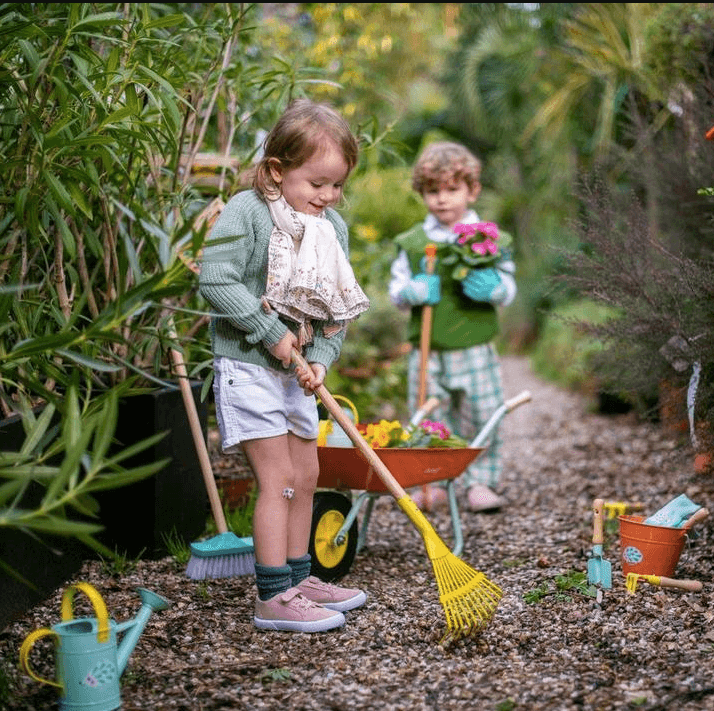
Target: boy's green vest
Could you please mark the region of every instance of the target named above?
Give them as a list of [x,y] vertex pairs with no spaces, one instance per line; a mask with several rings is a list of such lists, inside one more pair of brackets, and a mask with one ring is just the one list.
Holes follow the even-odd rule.
[[[491,341],[498,332],[498,319],[495,307],[489,303],[473,301],[463,294],[461,283],[451,278],[452,267],[440,267],[437,256],[436,272],[441,278],[441,300],[433,307],[430,349],[435,351],[465,349]],[[423,271],[421,264],[425,254],[425,246],[431,242],[422,226],[418,225],[394,238],[397,247],[404,250],[408,258],[413,276]],[[412,307],[408,331],[408,340],[418,348],[420,344],[422,306]]]

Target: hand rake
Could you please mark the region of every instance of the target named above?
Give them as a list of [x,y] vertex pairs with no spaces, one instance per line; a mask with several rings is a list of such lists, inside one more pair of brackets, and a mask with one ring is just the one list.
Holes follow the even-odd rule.
[[632,573],[628,573],[626,580],[626,588],[630,594],[634,594],[639,580],[643,580],[652,585],[670,588],[676,588],[694,592],[700,592],[703,588],[701,581],[681,579],[675,579],[661,576]]
[[[493,616],[503,591],[482,573],[475,570],[453,554],[441,539],[426,518],[368,443],[325,386],[321,385],[315,391],[320,400],[381,479],[400,507],[407,515],[422,536],[438,585],[440,600],[446,616],[447,632],[442,640],[452,640],[474,635],[484,628]],[[301,369],[306,369],[310,366],[299,353],[293,349],[292,360]]]

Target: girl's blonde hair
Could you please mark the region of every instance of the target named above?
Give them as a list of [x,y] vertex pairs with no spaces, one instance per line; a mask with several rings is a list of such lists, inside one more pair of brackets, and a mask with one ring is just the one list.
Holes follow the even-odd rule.
[[358,143],[346,121],[335,109],[326,104],[316,103],[308,99],[297,99],[290,103],[263,143],[263,155],[255,168],[253,179],[253,187],[260,194],[267,198],[276,199],[280,194],[280,186],[273,181],[269,167],[271,160],[277,159],[284,171],[298,168],[309,159],[329,139],[339,147],[348,166],[348,175],[357,164],[359,149]]
[[415,164],[412,174],[412,188],[421,195],[426,190],[453,181],[457,182],[463,179],[471,190],[479,184],[481,172],[481,161],[466,148],[458,143],[439,141],[430,144],[425,148]]

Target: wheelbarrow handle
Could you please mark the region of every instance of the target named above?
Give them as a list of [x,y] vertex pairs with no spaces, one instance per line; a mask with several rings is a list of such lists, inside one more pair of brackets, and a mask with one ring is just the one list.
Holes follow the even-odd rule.
[[483,428],[468,446],[473,449],[482,447],[494,429],[505,415],[507,413],[532,399],[530,392],[526,390],[506,401],[494,412]]
[[532,398],[530,391],[526,390],[520,393],[512,398],[508,400],[506,400],[504,404],[508,413],[517,407],[525,403],[530,401]]
[[414,414],[409,423],[410,428],[418,426],[429,413],[439,405],[440,400],[435,396],[428,399]]

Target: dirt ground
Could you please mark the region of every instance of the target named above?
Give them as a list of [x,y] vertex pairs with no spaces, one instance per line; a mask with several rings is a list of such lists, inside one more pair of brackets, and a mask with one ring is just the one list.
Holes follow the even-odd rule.
[[[111,617],[120,622],[135,616],[139,603],[136,587],[145,587],[169,599],[170,607],[151,616],[120,681],[124,711],[297,709],[306,711],[511,709],[639,709],[714,710],[714,556],[711,518],[695,525],[676,566],[675,577],[702,582],[699,593],[663,588],[641,581],[629,592],[622,570],[618,519],[606,519],[603,556],[612,566],[612,588],[590,588],[584,580],[592,546],[592,501],[599,496],[609,502],[640,502],[647,516],[681,493],[710,510],[714,507],[713,476],[695,473],[688,441],[631,415],[593,415],[585,398],[563,391],[533,376],[526,359],[508,356],[502,360],[507,397],[529,390],[532,400],[506,416],[503,422],[506,468],[499,490],[509,503],[496,514],[469,513],[459,484],[459,514],[464,537],[462,559],[503,591],[497,609],[480,634],[449,645],[439,643],[445,628],[444,612],[422,537],[389,496],[377,498],[364,549],[358,553],[342,583],[364,589],[369,598],[362,608],[346,613],[347,624],[337,631],[313,634],[267,633],[253,628],[254,581],[251,575],[215,580],[190,580],[176,560],[140,561],[135,569],[111,578],[95,563],[87,563],[76,579],[93,584],[104,598]],[[0,706],[8,711],[55,709],[57,690],[34,682],[16,667],[21,642],[32,630],[59,622],[61,589],[0,634],[0,656],[3,666]],[[30,659],[41,676],[53,675],[51,644],[38,642]],[[443,541],[450,545],[454,529],[447,509],[426,514]],[[77,596],[77,616],[84,602]]]

